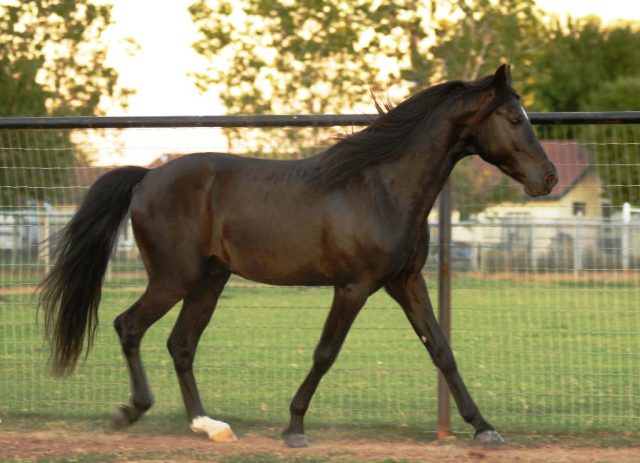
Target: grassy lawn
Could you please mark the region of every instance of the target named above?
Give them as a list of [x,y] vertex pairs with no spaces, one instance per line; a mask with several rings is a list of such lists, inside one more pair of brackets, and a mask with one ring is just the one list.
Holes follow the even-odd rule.
[[[461,372],[484,415],[502,432],[548,432],[637,431],[640,427],[640,297],[636,284],[616,281],[584,284],[557,281],[533,282],[524,278],[505,281],[460,276],[453,281],[453,345]],[[196,361],[196,373],[205,405],[213,416],[247,427],[282,427],[287,423],[289,401],[307,372],[332,295],[331,289],[265,287],[234,279],[225,290],[213,320],[203,336]],[[401,310],[382,291],[372,296],[353,327],[338,361],[319,387],[308,414],[308,427],[347,427],[355,434],[372,429],[387,429],[396,435],[431,432],[435,429],[435,369]],[[104,289],[97,342],[89,357],[70,379],[53,379],[46,374],[47,347],[42,342],[42,324],[35,324],[34,302],[31,293],[0,294],[0,418],[5,426],[44,417],[91,426],[103,423],[117,405],[128,400],[128,378],[111,321],[138,298],[143,281],[131,276],[111,281]],[[145,423],[163,422],[187,432],[177,382],[165,343],[178,312],[177,307],[149,330],[143,342],[143,355],[156,403]],[[471,431],[454,410],[451,420],[455,432]],[[429,276],[432,300],[437,301],[436,278]]]

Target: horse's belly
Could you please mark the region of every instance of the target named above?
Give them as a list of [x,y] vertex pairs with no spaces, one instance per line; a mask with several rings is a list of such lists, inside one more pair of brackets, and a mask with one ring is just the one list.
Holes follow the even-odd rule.
[[253,281],[264,283],[280,285],[330,285],[335,283],[337,272],[333,269],[323,265],[320,259],[313,259],[313,249],[306,252],[294,252],[290,249],[280,248],[273,246],[249,246],[242,250],[227,249],[227,256],[223,257],[231,272]]
[[347,279],[353,271],[350,260],[343,254],[327,249],[326,243],[322,242],[321,235],[314,231],[308,230],[304,225],[294,228],[261,226],[255,229],[247,224],[241,227],[226,227],[213,253],[234,273],[251,280],[270,284],[285,285],[336,285]]

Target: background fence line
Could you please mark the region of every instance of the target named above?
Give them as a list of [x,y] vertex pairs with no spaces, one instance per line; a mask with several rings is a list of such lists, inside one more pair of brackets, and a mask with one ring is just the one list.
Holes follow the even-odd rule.
[[[551,202],[524,203],[496,176],[453,178],[452,200],[431,214],[432,253],[424,273],[431,284],[440,278],[440,289],[431,295],[439,301],[441,321],[451,317],[454,347],[461,370],[483,412],[501,429],[586,430],[638,428],[640,413],[640,343],[637,336],[640,329],[640,225],[637,203],[640,137],[637,133],[640,113],[530,113],[542,140],[547,140],[576,184],[565,185],[564,195]],[[87,164],[67,164],[59,155],[94,149],[92,144],[104,143],[104,149],[113,149],[117,142],[66,143],[66,137],[105,129],[117,134],[133,130],[147,135],[150,144],[157,143],[160,127],[221,127],[271,135],[269,127],[277,127],[297,145],[301,128],[368,124],[375,115],[225,116],[147,118],[0,118],[0,398],[0,413],[14,415],[37,412],[71,415],[103,414],[128,397],[127,376],[109,321],[136,299],[146,280],[127,226],[108,275],[96,349],[74,379],[61,381],[47,378],[41,330],[34,322],[32,293],[51,257],[47,246],[39,243],[62,226],[99,169]],[[203,338],[196,375],[219,384],[221,391],[203,391],[203,398],[219,415],[247,415],[257,421],[282,421],[290,398],[306,370],[331,294],[321,289],[271,288],[233,279],[216,314],[215,326]],[[415,366],[431,364],[405,320],[385,295],[375,295],[358,321],[334,370],[322,384],[312,406],[322,422],[426,426],[444,433],[451,406],[436,401],[435,384],[425,384],[426,370]],[[156,413],[170,413],[181,401],[163,342],[176,316],[170,314],[146,336],[143,350],[158,402]],[[469,431],[455,413],[450,427],[455,431]],[[241,384],[228,377],[248,366]],[[477,194],[496,185],[491,201]],[[595,175],[608,166],[616,170],[608,177]],[[442,224],[451,226],[451,238],[440,234]],[[319,149],[316,136],[306,155]],[[257,149],[248,143],[245,152],[255,156]],[[568,165],[584,167],[584,172],[571,172]],[[426,411],[439,409],[437,421]],[[184,129],[174,128],[174,139]],[[185,145],[192,132],[185,132]]]

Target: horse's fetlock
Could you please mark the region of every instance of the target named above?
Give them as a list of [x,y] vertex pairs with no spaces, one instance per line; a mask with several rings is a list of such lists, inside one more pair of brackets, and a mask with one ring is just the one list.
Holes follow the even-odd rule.
[[464,421],[473,425],[477,423],[479,415],[479,412],[477,408],[470,410],[461,410],[460,414]]
[[304,404],[300,401],[298,401],[294,400],[290,405],[290,414],[293,416],[304,416],[308,408],[308,404]]
[[131,401],[133,406],[138,410],[141,412],[145,412],[149,410],[153,405],[154,401],[152,397],[148,397],[141,400],[140,399],[136,399]]

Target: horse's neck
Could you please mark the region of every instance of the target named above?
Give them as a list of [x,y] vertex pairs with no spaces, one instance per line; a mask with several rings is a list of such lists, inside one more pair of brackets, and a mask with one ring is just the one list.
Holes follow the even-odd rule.
[[429,128],[423,131],[399,158],[395,162],[380,164],[380,177],[389,195],[393,196],[396,203],[409,215],[408,219],[414,221],[424,221],[457,161],[460,159],[464,144],[462,139],[463,129],[455,125],[451,119],[441,119],[435,124],[430,124]]

